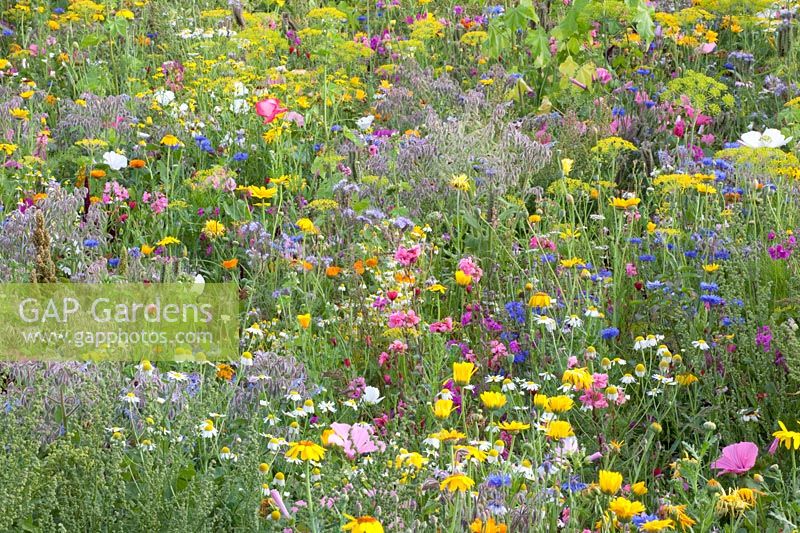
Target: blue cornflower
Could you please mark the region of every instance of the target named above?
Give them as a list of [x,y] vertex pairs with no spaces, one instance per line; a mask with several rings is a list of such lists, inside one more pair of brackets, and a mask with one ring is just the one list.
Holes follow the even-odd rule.
[[541,261],[544,263],[552,263],[556,261],[557,259],[555,255],[551,254],[545,254],[541,256]]
[[642,262],[653,262],[657,259],[654,255],[648,254],[643,254],[639,256],[639,260]]
[[108,265],[112,268],[117,268],[120,262],[120,259],[115,257],[108,260]]
[[645,523],[653,521],[658,519],[658,515],[650,515],[643,513],[633,517],[632,522],[637,528],[641,528]]
[[639,237],[633,237],[629,239],[629,243],[634,244],[640,244],[644,241]]
[[141,257],[141,251],[139,247],[133,247],[128,250],[128,253],[130,257],[135,259]]
[[709,292],[715,292],[720,289],[719,288],[718,284],[710,282],[701,282],[700,284],[700,288],[702,291]]
[[202,150],[208,153],[214,153],[214,149],[209,139],[202,135],[196,135],[194,138],[197,146]]
[[527,359],[529,355],[529,351],[527,350],[522,350],[515,354],[514,353],[514,358],[513,363],[516,364],[520,364],[524,363]]
[[726,260],[730,258],[730,252],[726,250],[723,249],[718,251],[714,254],[714,258],[718,260]]
[[621,107],[617,106],[612,109],[612,116],[617,117],[624,117],[626,113],[625,107]]
[[636,72],[641,75],[646,75],[650,74],[650,70],[646,68],[638,68]]
[[510,475],[501,473],[492,473],[487,476],[487,483],[490,487],[499,488],[511,485],[511,479]]
[[662,288],[665,286],[664,282],[657,280],[653,281],[649,281],[645,284],[647,289],[652,291],[653,290],[657,290]]
[[96,239],[86,238],[88,239],[85,239],[83,245],[89,248],[94,248],[98,246],[99,246],[99,241]]
[[233,155],[233,160],[238,162],[247,160],[249,156],[248,153],[244,152],[237,152],[237,153]]
[[512,301],[505,304],[505,309],[511,319],[519,324],[524,324],[526,319],[526,311],[525,307],[522,302],[516,301]]
[[726,301],[721,297],[714,294],[705,294],[700,296],[700,300],[704,303],[706,303],[713,306],[718,305],[723,305]]
[[601,336],[604,340],[611,340],[619,336],[620,332],[619,328],[614,327],[610,327],[604,329],[600,332]]
[[572,492],[579,492],[585,489],[588,485],[580,481],[579,477],[573,477],[561,485],[562,490]]
[[698,255],[698,254],[697,250],[688,250],[684,252],[685,257],[692,259],[696,258]]

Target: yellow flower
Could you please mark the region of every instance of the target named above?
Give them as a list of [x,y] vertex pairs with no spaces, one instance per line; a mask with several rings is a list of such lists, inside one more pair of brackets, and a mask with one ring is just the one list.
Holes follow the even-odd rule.
[[637,501],[631,501],[623,497],[617,497],[609,503],[609,510],[622,522],[629,522],[633,516],[645,512],[645,508],[643,504]]
[[615,197],[610,199],[610,205],[617,209],[624,210],[628,209],[628,208],[637,206],[641,202],[641,198],[634,197],[625,199],[623,198]]
[[457,175],[453,175],[450,181],[450,186],[455,189],[459,191],[465,192],[469,192],[471,188],[470,182],[468,176],[465,174],[461,174]]
[[632,491],[635,495],[640,496],[647,494],[648,490],[646,486],[645,482],[641,481],[632,485],[631,488]]
[[546,411],[554,413],[562,413],[570,410],[574,406],[574,401],[569,396],[563,395],[558,395],[560,396],[549,397],[545,409]]
[[472,276],[465,273],[461,270],[457,270],[455,273],[455,279],[456,283],[460,286],[468,286],[472,281]]
[[485,462],[487,458],[487,453],[481,450],[475,446],[455,446],[454,449],[456,451],[462,451],[466,452],[463,458],[466,460],[474,459],[481,463]]
[[453,365],[453,379],[454,383],[460,386],[464,386],[469,384],[472,376],[476,373],[477,369],[473,362],[455,362]]
[[640,531],[644,532],[653,533],[657,533],[669,529],[674,529],[675,524],[673,520],[669,519],[663,519],[661,520],[653,520],[645,523],[640,526]]
[[134,13],[131,11],[127,9],[123,9],[116,12],[115,16],[118,17],[129,20],[133,20],[134,18]]
[[436,433],[429,435],[430,438],[436,439],[442,442],[459,440],[466,437],[466,435],[456,430],[450,430],[444,429]]
[[528,217],[528,222],[533,223],[531,224],[540,222],[542,217],[540,215],[536,214],[533,214]]
[[440,294],[444,294],[446,292],[447,288],[444,286],[440,284],[437,283],[432,285],[426,289],[431,292],[436,292]]
[[262,200],[270,199],[274,197],[277,193],[277,188],[275,187],[268,188],[261,186],[249,186],[243,189],[248,191],[252,198],[253,197]]
[[568,421],[556,420],[552,420],[547,426],[545,435],[555,440],[560,440],[569,437],[574,436],[574,432],[572,426]]
[[440,491],[446,491],[453,493],[457,491],[461,492],[465,492],[474,485],[474,480],[463,474],[452,474],[443,480],[440,484]]
[[573,168],[574,164],[574,160],[566,158],[561,159],[561,169],[564,177],[567,177],[571,172]]
[[592,374],[588,372],[587,368],[579,368],[567,369],[562,376],[562,384],[570,383],[576,390],[587,390],[591,388],[593,383],[593,378]]
[[159,246],[166,246],[174,244],[180,244],[180,242],[177,238],[170,236],[168,236],[155,243]]
[[209,239],[213,240],[219,237],[223,236],[226,230],[225,226],[221,222],[214,220],[208,220],[205,224],[202,233]]
[[434,403],[433,410],[436,417],[440,419],[444,419],[448,418],[454,409],[454,404],[452,400],[448,399],[439,399]]
[[14,119],[26,121],[30,118],[30,112],[27,110],[19,108],[13,108],[9,110],[9,113]]
[[141,250],[142,254],[146,256],[150,255],[155,249],[155,247],[146,244],[142,245]]
[[505,524],[495,522],[494,518],[490,517],[485,523],[480,518],[476,518],[470,525],[470,533],[507,533],[508,530]]
[[716,272],[720,268],[720,264],[713,263],[711,264],[703,265],[702,267],[705,272],[708,273]]
[[509,433],[514,433],[525,430],[529,429],[531,427],[530,424],[526,424],[518,421],[505,421],[497,424],[497,426],[500,429]]
[[289,450],[288,450],[285,455],[288,459],[307,461],[319,461],[323,459],[325,454],[325,449],[321,446],[313,442],[307,440],[291,443]]
[[19,96],[24,99],[28,99],[32,97],[35,93],[35,91],[31,90],[21,92]]
[[350,521],[342,527],[342,531],[349,531],[352,533],[384,533],[384,530],[380,522],[375,518],[371,516],[362,516],[357,518],[346,514],[344,516]]
[[181,141],[175,136],[170,134],[166,134],[168,135],[163,136],[160,142],[161,144],[171,148],[173,148],[181,145]]
[[490,391],[486,391],[480,394],[480,398],[484,406],[489,409],[497,409],[502,408],[506,404],[507,400],[506,396],[502,393],[494,392]]
[[619,491],[622,485],[623,477],[620,473],[612,471],[600,470],[598,483],[601,491],[606,494],[612,495]]
[[547,308],[551,307],[551,297],[546,293],[542,292],[538,292],[533,294],[530,298],[528,303],[529,307],[538,308]]
[[796,450],[800,449],[800,432],[792,431],[788,430],[782,421],[778,421],[781,430],[774,432],[772,436],[779,440],[780,445],[784,445],[788,449],[792,449]]
[[306,218],[300,218],[296,223],[300,230],[308,234],[318,234],[319,230],[310,219]]
[[688,373],[680,374],[676,375],[676,381],[679,385],[684,386],[688,386],[699,381],[699,380],[694,374]]
[[308,314],[298,315],[297,318],[298,323],[302,329],[306,329],[310,326],[311,320],[311,314],[306,313]]

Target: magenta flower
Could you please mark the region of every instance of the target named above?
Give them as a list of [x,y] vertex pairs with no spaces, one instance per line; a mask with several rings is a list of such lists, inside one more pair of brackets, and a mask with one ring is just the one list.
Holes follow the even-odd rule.
[[756,459],[758,455],[758,446],[751,442],[740,442],[735,444],[729,445],[723,448],[721,456],[711,464],[711,468],[719,471],[723,474],[729,473],[738,474],[742,474],[748,472],[755,464]]

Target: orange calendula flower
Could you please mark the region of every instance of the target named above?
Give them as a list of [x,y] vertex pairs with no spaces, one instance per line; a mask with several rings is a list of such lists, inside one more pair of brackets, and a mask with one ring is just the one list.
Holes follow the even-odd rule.
[[326,276],[329,277],[334,277],[338,276],[341,272],[342,271],[341,267],[335,266],[328,266],[325,271]]
[[308,314],[299,315],[297,316],[297,320],[300,327],[304,329],[308,329],[311,323],[311,318],[312,320],[311,314],[306,313]]
[[222,261],[222,265],[224,269],[230,270],[235,269],[238,265],[238,259],[236,258],[226,260]]

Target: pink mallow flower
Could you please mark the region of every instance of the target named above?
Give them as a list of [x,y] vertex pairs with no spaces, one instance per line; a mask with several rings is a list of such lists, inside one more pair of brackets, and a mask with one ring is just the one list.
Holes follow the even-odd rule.
[[721,456],[710,465],[711,468],[717,470],[722,474],[730,473],[735,474],[742,474],[748,472],[755,464],[758,454],[758,446],[751,442],[746,441],[729,445],[723,448]]

